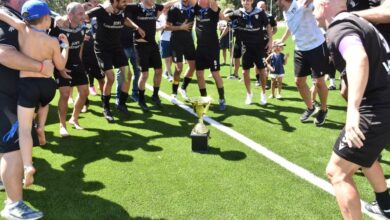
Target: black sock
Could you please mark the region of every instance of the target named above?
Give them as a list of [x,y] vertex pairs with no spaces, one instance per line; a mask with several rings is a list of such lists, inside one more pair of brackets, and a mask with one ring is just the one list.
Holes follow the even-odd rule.
[[89,99],[87,98],[85,103],[85,107],[86,105],[88,107],[90,103]]
[[111,95],[106,95],[104,96],[103,97],[103,108],[106,110],[110,110],[110,103]]
[[188,77],[185,77],[183,81],[182,87],[181,87],[183,90],[187,90],[186,89],[191,81],[192,79]]
[[220,88],[218,88],[219,99],[222,99],[220,100],[225,99],[224,94],[224,87]]
[[158,94],[160,87],[152,87],[154,88],[153,92],[153,96],[156,97],[158,96]]
[[260,74],[256,74],[256,78],[257,82],[261,83],[260,82]]
[[102,104],[104,101],[104,95],[102,93],[101,98]]
[[178,91],[179,84],[177,84],[173,83],[172,86],[172,93],[176,95],[177,95]]
[[206,97],[207,96],[207,92],[206,89],[199,89],[200,91],[201,96]]
[[[377,200],[378,204],[382,211],[385,210],[389,210],[390,208],[390,198],[389,191],[387,190],[385,191],[380,193],[376,193],[375,191],[376,198],[376,202]],[[390,217],[390,213],[385,213],[384,211],[384,213],[386,217]]]
[[128,93],[122,92],[120,92],[119,101],[119,105],[126,105],[126,102],[128,97]]
[[140,104],[141,102],[144,103],[145,103],[145,90],[141,90],[140,89],[138,90],[139,100]]

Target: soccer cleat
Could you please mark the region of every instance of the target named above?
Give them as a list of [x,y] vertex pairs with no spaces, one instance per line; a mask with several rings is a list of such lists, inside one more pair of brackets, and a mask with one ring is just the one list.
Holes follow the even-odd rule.
[[276,97],[273,95],[271,95],[267,98],[272,99]]
[[306,109],[301,116],[300,119],[301,122],[305,122],[309,120],[309,118],[315,114],[316,112],[316,108],[314,107],[311,109]]
[[328,88],[328,90],[336,90],[336,87],[334,85],[330,85]]
[[103,112],[104,117],[109,123],[113,123],[114,121],[114,119],[110,110],[108,109],[104,109]]
[[66,128],[61,126],[60,129],[60,135],[62,138],[69,137],[70,136]]
[[224,111],[226,108],[226,103],[224,99],[220,99],[219,102],[219,110]]
[[316,126],[320,126],[324,124],[325,122],[328,110],[324,111],[325,110],[320,110],[317,115],[314,121],[314,122]]
[[139,101],[138,103],[142,111],[145,113],[150,111],[148,106],[147,106],[145,102],[141,102]]
[[162,108],[163,107],[160,99],[159,96],[152,96],[151,98],[153,102],[157,107]]
[[92,87],[89,87],[90,94],[93,96],[96,96],[97,94],[96,90],[94,86],[90,86]]
[[177,95],[176,94],[172,94],[171,97],[171,103],[173,104],[177,104]]
[[170,78],[169,77],[168,71],[166,71],[163,73],[163,77],[166,79]]
[[115,105],[116,109],[120,111],[122,113],[127,116],[131,116],[131,114],[128,109],[126,105]]
[[260,82],[256,81],[255,84],[256,87],[260,87],[261,86]]
[[246,105],[250,105],[252,102],[253,94],[247,94],[245,102]]
[[186,90],[185,90],[181,88],[178,89],[178,90],[184,100],[187,101],[189,100],[189,97],[187,95]]
[[378,201],[374,201],[370,203],[367,203],[364,208],[369,212],[370,212],[374,214],[380,215],[386,218],[386,219],[390,219],[390,210],[382,210],[379,206],[377,202]]
[[86,113],[88,110],[88,106],[86,105],[84,105],[81,111],[81,113]]
[[13,204],[9,204],[5,206],[5,207],[1,212],[1,217],[7,220],[34,220],[39,219],[43,217],[43,213],[39,211],[35,211],[33,210],[22,201],[20,201]]
[[68,105],[70,105],[74,103],[74,101],[72,97],[69,97],[68,101]]
[[262,92],[260,99],[260,105],[266,105],[267,103],[267,99],[266,94],[263,94]]
[[282,95],[278,94],[276,97],[276,99],[282,99],[283,98]]

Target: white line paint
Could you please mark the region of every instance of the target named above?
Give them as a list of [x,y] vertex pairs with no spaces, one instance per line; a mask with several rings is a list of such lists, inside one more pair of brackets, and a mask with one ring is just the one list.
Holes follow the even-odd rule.
[[[205,116],[204,119],[207,123],[228,135],[252,149],[287,170],[315,186],[334,196],[335,194],[331,184],[327,181],[315,175],[309,171],[291,162],[277,154],[269,150],[260,144],[254,141],[232,129],[222,124],[207,116]],[[373,219],[377,220],[387,219],[381,216],[373,214],[365,210],[364,207],[367,203],[361,199],[362,211],[364,213]],[[192,108],[181,102],[177,100],[174,104],[178,106],[189,113],[197,117]],[[170,102],[172,102],[172,97],[164,92],[160,91],[159,95]],[[149,90],[153,90],[153,87],[149,85],[145,85]]]

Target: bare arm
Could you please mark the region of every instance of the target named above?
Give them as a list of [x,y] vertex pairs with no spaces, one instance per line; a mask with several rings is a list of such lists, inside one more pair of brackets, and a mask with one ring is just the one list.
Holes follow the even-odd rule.
[[283,65],[286,65],[288,60],[289,54],[287,53],[284,58]]
[[0,20],[4,21],[4,22],[13,27],[20,32],[25,31],[26,24],[22,21],[18,19],[11,16],[4,12],[0,12]]
[[193,22],[191,22],[187,23],[187,19],[184,23],[179,26],[174,26],[172,23],[168,22],[166,24],[166,30],[171,31],[191,31],[193,26]]
[[[48,76],[52,74],[54,68],[51,62],[40,62],[33,59],[27,56],[20,52],[14,47],[9,45],[1,44],[0,45],[0,63],[8,68],[17,70],[22,71],[37,72],[37,73],[41,72],[43,74]],[[43,69],[42,67],[43,64]]]
[[266,52],[270,53],[272,51],[272,47],[273,39],[272,41],[273,36],[272,32],[272,28],[270,24],[268,24],[267,27],[267,33],[269,38],[268,41],[268,51]]
[[144,38],[146,34],[145,33],[143,29],[141,28],[134,22],[129,18],[126,18],[124,24],[129,27],[133,28],[139,33],[142,38]]
[[[66,64],[68,57],[69,48],[64,48],[61,53],[60,48],[60,46],[57,40],[52,40],[52,45],[54,49],[53,58],[53,62],[55,66],[58,70],[62,70],[65,69]],[[59,37],[59,39],[68,44],[67,40],[65,40],[66,38],[66,36],[62,34],[60,34]]]
[[351,46],[344,52],[343,57],[346,62],[346,69],[348,81],[348,102],[347,109],[346,132],[346,136],[349,147],[352,147],[352,145],[359,147],[359,148],[363,146],[363,142],[362,142],[365,138],[359,127],[360,118],[359,109],[368,80],[369,71],[369,67],[368,58],[364,48],[360,45]]
[[280,41],[282,42],[280,43],[283,43],[288,39],[291,34],[291,33],[287,27],[286,26],[285,34],[284,32],[283,36]]
[[277,26],[273,26],[275,27],[272,27],[272,35],[275,35],[276,34],[278,30]]
[[227,24],[226,26],[223,30],[220,36],[220,38],[222,38],[228,34],[229,32],[229,28]]
[[375,8],[370,9],[361,11],[353,12],[353,13],[358,15],[373,23],[390,23],[390,0],[386,0],[382,5]]

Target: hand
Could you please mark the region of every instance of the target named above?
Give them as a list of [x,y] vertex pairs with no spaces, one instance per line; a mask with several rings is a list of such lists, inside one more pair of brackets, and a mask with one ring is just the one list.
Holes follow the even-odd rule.
[[113,8],[111,3],[109,2],[111,1],[107,1],[103,3],[102,6],[105,10],[107,13],[114,13],[114,8]]
[[67,20],[67,19],[66,15],[62,16],[59,16],[55,17],[55,22],[54,20],[55,26],[60,27],[64,27]]
[[66,35],[61,33],[58,37],[59,40],[64,43],[69,45],[69,43],[68,39]]
[[43,66],[41,73],[43,75],[46,77],[51,77],[53,74],[54,69],[54,65],[52,61],[53,60],[45,60],[42,62]]
[[139,26],[137,30],[141,37],[144,38],[146,35],[145,31],[141,28]]
[[189,22],[188,24],[186,19],[185,22],[181,25],[180,26],[180,30],[189,31],[191,31],[193,26],[193,22]]
[[89,41],[91,38],[89,35],[84,35],[84,41]]
[[62,77],[66,79],[72,79],[72,78],[68,73],[72,72],[71,71],[65,68],[64,70],[59,71],[61,76]]
[[345,129],[346,130],[345,135],[349,147],[351,148],[355,146],[359,148],[363,147],[363,142],[365,139],[365,137],[359,127],[360,119],[360,114],[358,110],[349,110],[351,111],[347,111],[347,119]]

